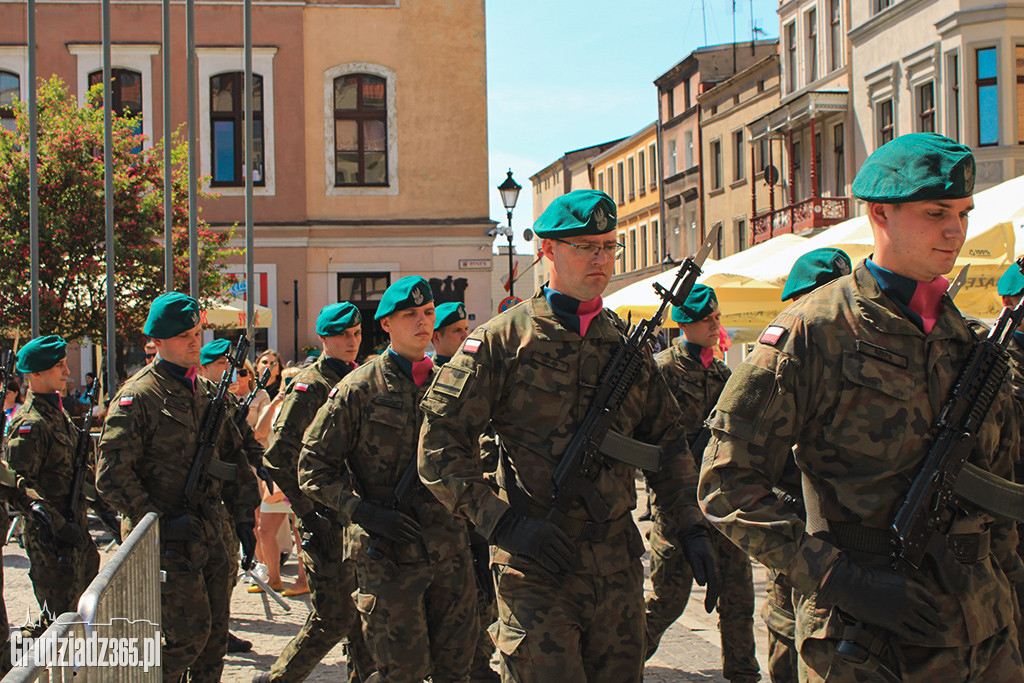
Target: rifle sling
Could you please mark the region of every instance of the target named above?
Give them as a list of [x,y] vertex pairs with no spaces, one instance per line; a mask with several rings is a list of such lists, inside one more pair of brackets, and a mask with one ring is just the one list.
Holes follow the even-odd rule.
[[1015,483],[981,469],[970,463],[965,463],[954,485],[954,493],[960,498],[994,515],[1024,524],[1024,485]]

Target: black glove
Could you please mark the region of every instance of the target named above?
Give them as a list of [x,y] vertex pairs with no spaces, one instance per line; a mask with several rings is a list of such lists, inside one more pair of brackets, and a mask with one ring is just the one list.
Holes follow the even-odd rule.
[[352,517],[352,521],[361,526],[369,533],[384,538],[393,542],[409,544],[417,542],[421,537],[421,528],[418,522],[412,518],[397,510],[362,501],[360,501]]
[[937,600],[922,586],[893,568],[857,565],[841,553],[817,591],[817,603],[824,606],[835,605],[851,616],[868,624],[882,627],[896,634],[901,640],[920,640],[933,636],[942,628],[942,617]]
[[537,563],[541,568],[554,575],[563,574],[577,563],[578,552],[574,543],[564,531],[553,523],[543,518],[522,516],[510,510],[501,517],[491,535],[491,542],[515,555],[523,556]]
[[118,543],[122,542],[120,520],[116,512],[109,510],[99,514],[101,520],[104,525],[111,533]]
[[312,549],[320,554],[325,558],[331,556],[335,549],[336,526],[331,520],[327,513],[319,510],[314,510],[300,517],[302,528],[302,549],[308,552]]
[[712,544],[709,530],[701,525],[694,525],[683,530],[679,535],[679,541],[685,558],[691,569],[695,582],[700,586],[706,586],[706,592],[704,602],[704,608],[709,614],[715,609],[720,592],[716,561],[716,553]]
[[192,516],[186,512],[172,516],[162,516],[160,519],[160,540],[166,542],[186,542],[199,538],[199,534]]
[[78,549],[83,548],[85,541],[81,525],[72,521],[66,521],[63,527],[55,532],[54,536],[58,542],[64,545]]
[[254,530],[254,524],[249,522],[238,522],[235,527],[236,533],[239,539],[242,549],[241,568],[245,571],[249,571],[253,566],[257,542]]
[[266,484],[270,492],[274,493],[274,482],[267,467],[265,465],[261,465],[256,468],[256,476]]
[[52,543],[54,539],[54,534],[52,518],[44,506],[39,502],[33,502],[30,506],[30,515],[32,524],[35,528],[41,540],[44,542]]

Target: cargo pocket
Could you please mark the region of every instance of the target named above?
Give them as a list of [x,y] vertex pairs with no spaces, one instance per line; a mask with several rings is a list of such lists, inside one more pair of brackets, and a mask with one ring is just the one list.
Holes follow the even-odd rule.
[[504,668],[512,681],[532,681],[537,680],[525,640],[527,636],[525,629],[498,619],[488,627],[488,633],[502,657]]
[[357,590],[351,594],[355,606],[360,616],[365,643],[374,659],[385,669],[391,662],[388,645],[388,638],[386,618],[377,607],[377,595]]

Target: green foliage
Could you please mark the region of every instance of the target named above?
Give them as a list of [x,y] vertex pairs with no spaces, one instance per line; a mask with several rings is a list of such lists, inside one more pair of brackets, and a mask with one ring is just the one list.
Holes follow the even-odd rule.
[[[91,89],[85,105],[80,105],[61,80],[55,76],[38,87],[38,159],[41,334],[57,333],[69,340],[106,340],[106,274],[102,84]],[[113,117],[113,168],[115,239],[115,317],[120,347],[126,340],[138,344],[150,301],[164,291],[164,259],[163,142],[137,153],[143,138],[135,133],[135,119]],[[27,103],[17,104],[16,133],[0,128],[0,273],[0,330],[29,331],[31,297],[29,223],[28,122]],[[187,146],[176,133],[172,141],[174,282],[177,290],[189,290]],[[204,308],[224,300],[230,280],[220,268],[232,251],[225,246],[233,233],[212,230],[199,219],[200,295]]]

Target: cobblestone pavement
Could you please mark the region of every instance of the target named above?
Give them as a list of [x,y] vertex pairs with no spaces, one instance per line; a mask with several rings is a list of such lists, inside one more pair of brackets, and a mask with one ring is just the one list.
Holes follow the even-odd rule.
[[[222,680],[233,683],[250,681],[254,672],[268,669],[281,651],[303,624],[309,609],[308,596],[287,598],[293,609],[288,613],[267,596],[247,593],[247,586],[240,581],[233,592],[231,629],[234,634],[253,642],[253,652],[228,656]],[[644,681],[648,683],[720,682],[726,680],[721,677],[721,653],[716,614],[708,615],[703,612],[703,589],[695,586],[687,609],[682,618],[667,631],[657,652],[647,664]],[[28,558],[15,539],[3,551],[4,575],[4,596],[11,624],[19,624],[38,613],[28,576]],[[316,668],[308,680],[314,683],[344,680],[345,667],[340,644],[334,648]],[[755,615],[755,632],[759,659],[763,672],[767,653],[766,631],[760,618]],[[763,567],[755,565],[754,571],[757,615],[763,602],[766,574]],[[294,580],[297,564],[293,555],[281,571],[286,588]],[[101,549],[101,560],[105,562],[112,554]],[[641,485],[639,511],[644,508],[643,489]],[[97,528],[93,538],[102,539],[104,533]],[[641,531],[646,531],[651,524],[640,521]],[[649,558],[646,554],[643,559],[646,572]],[[651,590],[648,579],[644,590]]]

